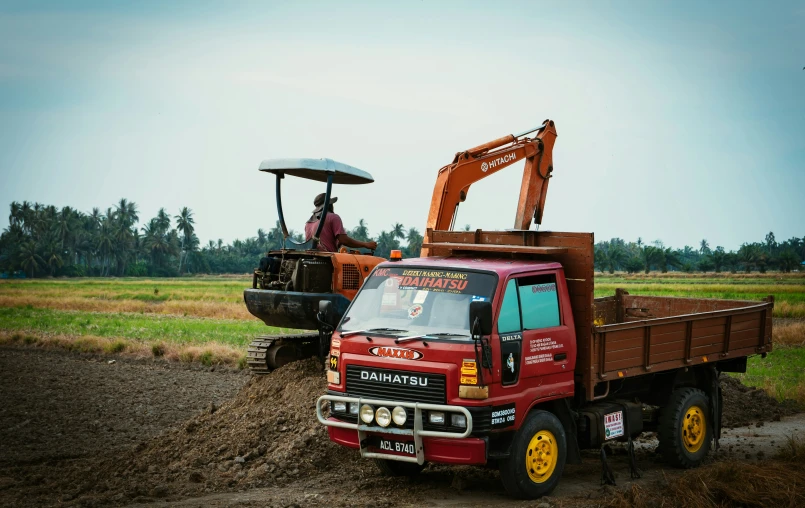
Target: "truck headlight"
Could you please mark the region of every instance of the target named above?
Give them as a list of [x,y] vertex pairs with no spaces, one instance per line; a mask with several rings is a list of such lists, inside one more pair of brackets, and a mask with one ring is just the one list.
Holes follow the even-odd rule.
[[368,404],[364,404],[360,409],[360,418],[364,423],[369,424],[373,421],[374,417],[374,411],[372,407]]
[[347,406],[346,402],[340,401],[336,401],[334,402],[333,403],[333,410],[334,412],[345,413],[346,411]]
[[349,405],[349,413],[352,415],[358,415],[359,413],[359,404],[356,402],[350,402]]
[[430,411],[428,415],[429,422],[432,424],[436,424],[443,425],[445,422],[445,417],[444,412]]
[[455,427],[466,428],[467,424],[466,417],[464,414],[451,414],[451,425]]
[[382,427],[388,427],[392,420],[391,419],[392,416],[390,411],[384,407],[380,407],[376,412],[375,417],[378,424]]
[[392,418],[395,424],[400,426],[404,425],[407,419],[407,413],[403,407],[398,406],[393,409],[392,414]]

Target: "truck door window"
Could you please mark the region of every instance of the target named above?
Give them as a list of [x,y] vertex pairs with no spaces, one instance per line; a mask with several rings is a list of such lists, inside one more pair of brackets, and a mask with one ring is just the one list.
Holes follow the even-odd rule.
[[518,280],[518,289],[522,313],[523,329],[528,330],[560,326],[560,316],[555,274],[525,277]]
[[522,330],[520,314],[520,308],[518,298],[516,281],[512,278],[507,284],[498,320],[498,333],[501,334],[518,331]]

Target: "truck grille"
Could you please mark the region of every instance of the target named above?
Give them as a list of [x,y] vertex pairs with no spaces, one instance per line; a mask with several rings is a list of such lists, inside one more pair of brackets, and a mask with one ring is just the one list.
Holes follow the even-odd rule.
[[362,367],[354,365],[347,365],[346,380],[346,390],[349,395],[385,400],[396,400],[408,402],[416,402],[440,404],[446,404],[446,383],[444,374],[435,374]]

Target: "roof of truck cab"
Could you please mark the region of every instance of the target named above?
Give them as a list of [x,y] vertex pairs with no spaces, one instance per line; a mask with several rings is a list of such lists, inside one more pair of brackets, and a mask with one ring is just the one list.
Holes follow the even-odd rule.
[[410,258],[399,261],[382,263],[382,267],[410,267],[415,266],[431,268],[447,268],[481,270],[494,272],[502,276],[525,271],[548,270],[563,268],[559,262],[547,262],[530,260],[480,257],[434,256],[423,258]]

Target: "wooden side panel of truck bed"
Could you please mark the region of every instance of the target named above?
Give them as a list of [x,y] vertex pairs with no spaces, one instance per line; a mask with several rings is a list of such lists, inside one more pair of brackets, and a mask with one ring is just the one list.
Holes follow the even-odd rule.
[[632,296],[620,289],[615,297],[596,299],[594,309],[596,326],[593,327],[591,377],[583,381],[589,395],[597,383],[654,372],[763,353],[771,350],[773,296],[762,301],[749,301]]

